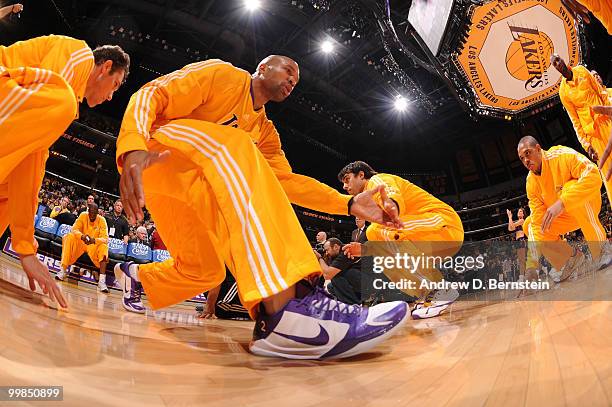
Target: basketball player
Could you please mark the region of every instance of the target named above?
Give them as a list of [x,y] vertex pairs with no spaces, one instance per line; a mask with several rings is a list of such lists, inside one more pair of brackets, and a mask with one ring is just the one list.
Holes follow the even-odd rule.
[[107,224],[105,218],[98,214],[98,206],[95,202],[88,205],[88,212],[80,215],[74,224],[70,232],[63,237],[62,242],[61,270],[56,274],[56,279],[63,281],[68,269],[85,251],[95,266],[99,268],[99,274],[98,289],[104,293],[108,293],[109,291],[106,285],[106,268],[108,261],[108,233]]
[[400,302],[382,304],[371,308],[352,306],[336,301],[320,288],[313,288],[302,281],[311,274],[320,274],[319,266],[289,202],[332,214],[352,214],[383,223],[383,212],[374,202],[371,193],[351,198],[311,178],[293,173],[282,150],[279,136],[272,122],[267,119],[264,106],[269,101],[283,102],[299,81],[299,66],[289,57],[273,55],[261,61],[252,75],[221,60],[210,60],[188,65],[182,69],[148,83],[132,96],[125,114],[117,144],[117,163],[121,173],[120,190],[126,212],[131,221],[141,218],[145,202],[172,257],[164,262],[138,266],[130,262],[115,266],[116,274],[123,275],[124,307],[131,312],[145,312],[136,283],[141,282],[153,308],[167,307],[218,286],[225,278],[225,264],[235,276],[241,301],[256,322],[250,349],[255,354],[300,359],[344,357],[363,352],[391,335],[407,318],[407,305]]
[[[596,166],[583,155],[568,147],[556,146],[546,150],[542,149],[537,140],[531,136],[525,136],[519,142],[517,149],[520,160],[529,171],[526,182],[526,188],[531,213],[528,224],[529,240],[536,243],[537,251],[546,257],[553,267],[561,272],[561,282],[578,270],[587,268],[585,256],[579,251],[560,239],[560,236],[575,230],[581,229],[589,246],[594,261],[600,261],[603,243],[606,239],[606,234],[598,218],[601,207],[601,179]],[[529,256],[527,269],[536,269],[537,256]]]
[[10,222],[13,248],[19,255],[22,266],[29,279],[30,288],[35,291],[35,280],[45,293],[65,307],[67,303],[46,268],[36,257],[37,246],[34,236],[33,220],[37,206],[37,196],[42,182],[49,146],[58,139],[78,114],[78,103],[85,98],[90,108],[111,99],[113,94],[124,81],[129,69],[129,56],[118,46],[101,46],[92,51],[84,41],[62,36],[51,35],[18,42],[8,47],[0,46],[0,231],[4,231]]
[[[411,255],[440,256],[452,256],[458,252],[462,245],[464,236],[463,226],[457,213],[451,207],[410,182],[394,175],[378,173],[369,165],[361,160],[346,165],[337,176],[348,194],[356,195],[365,191],[381,191],[374,195],[378,204],[388,212],[397,213],[402,223],[401,228],[393,228],[373,222],[367,229],[366,233],[368,241],[393,241],[410,242],[409,250]],[[392,270],[387,270],[385,274],[393,281],[404,279],[416,281],[417,288],[402,290],[407,294],[418,298],[412,311],[412,317],[416,319],[429,318],[440,315],[458,296],[457,290],[431,290],[420,288],[422,279],[434,282],[442,280],[442,274],[435,268],[423,267],[414,273]],[[351,256],[361,256],[361,243],[353,242],[345,246],[345,252]]]
[[[608,142],[612,128],[612,122],[609,117],[592,112],[591,107],[598,105],[609,105],[608,96],[605,88],[600,85],[590,71],[583,66],[579,65],[570,69],[562,58],[554,53],[551,58],[553,65],[563,76],[559,91],[560,98],[574,126],[578,139],[591,158],[596,162],[603,152]],[[610,202],[612,202],[612,182],[605,181],[605,186]],[[607,172],[607,168],[603,170]]]

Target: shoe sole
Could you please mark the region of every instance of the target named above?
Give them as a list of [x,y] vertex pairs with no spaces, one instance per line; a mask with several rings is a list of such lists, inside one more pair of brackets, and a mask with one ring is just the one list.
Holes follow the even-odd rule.
[[419,316],[414,314],[414,309],[411,313],[411,315],[412,319],[417,320],[427,319],[436,317],[442,314],[454,301],[452,301],[447,303],[429,307],[426,309],[431,310],[436,310],[439,308],[443,308],[438,312],[434,314],[427,314],[427,316]]
[[[406,322],[409,318],[410,314],[408,305],[406,303],[406,313],[402,319],[393,327],[388,331],[368,341],[362,342],[345,352],[340,354],[325,358],[320,355],[305,354],[301,355],[293,353],[285,352],[280,348],[271,346],[271,344],[264,339],[259,340],[251,343],[249,347],[249,351],[254,354],[259,356],[274,357],[279,357],[288,359],[309,360],[330,360],[346,358],[363,353],[374,347],[393,336]],[[306,348],[299,351],[310,352],[316,351],[316,348]],[[326,353],[332,349],[326,349]]]

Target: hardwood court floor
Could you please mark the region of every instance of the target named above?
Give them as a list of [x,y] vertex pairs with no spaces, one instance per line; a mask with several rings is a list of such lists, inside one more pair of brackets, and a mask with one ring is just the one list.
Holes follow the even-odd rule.
[[[65,401],[50,404],[78,406],[293,406],[565,406],[607,406],[612,404],[612,303],[608,301],[563,301],[457,302],[446,316],[424,321],[410,321],[402,332],[371,353],[341,361],[326,362],[271,359],[250,355],[246,349],[252,330],[252,322],[198,320],[192,306],[181,305],[142,316],[122,311],[118,292],[99,294],[89,285],[61,284],[71,306],[67,311],[54,309],[43,296],[26,291],[27,282],[17,263],[2,257],[0,265],[0,385],[63,385]],[[611,299],[612,273],[607,271],[585,279],[564,283],[563,289],[575,292],[598,290]],[[27,403],[3,402],[11,407]]]

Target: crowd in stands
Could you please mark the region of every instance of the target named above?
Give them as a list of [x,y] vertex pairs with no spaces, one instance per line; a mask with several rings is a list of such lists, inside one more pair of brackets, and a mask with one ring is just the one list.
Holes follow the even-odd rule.
[[[107,217],[113,212],[113,206],[118,197],[91,190],[85,187],[51,176],[45,176],[39,195],[39,211],[42,206],[42,216],[59,217],[58,222],[69,224],[73,223],[80,214],[87,211],[88,200],[99,204],[99,215]],[[144,210],[145,218],[134,225],[129,225],[129,233],[128,238],[129,242],[141,243],[156,249],[166,249],[155,228],[155,222],[151,219],[149,211]]]

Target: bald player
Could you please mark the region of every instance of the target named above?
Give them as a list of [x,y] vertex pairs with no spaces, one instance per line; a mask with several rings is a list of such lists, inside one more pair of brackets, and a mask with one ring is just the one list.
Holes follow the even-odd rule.
[[49,273],[48,268],[39,261],[36,255],[38,246],[34,238],[33,220],[37,207],[37,196],[42,182],[49,147],[59,138],[78,114],[78,104],[86,98],[88,106],[92,107],[111,99],[114,93],[124,81],[129,71],[129,56],[118,46],[101,46],[92,51],[84,41],[64,36],[51,35],[18,42],[7,47],[0,46],[0,234],[10,225],[13,248],[19,255],[22,266],[29,279],[30,289],[35,290],[35,280],[45,293],[65,307],[67,303]]
[[[576,271],[588,268],[584,254],[561,240],[560,236],[578,229],[582,231],[588,244],[593,259],[597,262],[603,260],[601,255],[603,243],[606,239],[606,234],[598,218],[601,207],[601,179],[595,165],[583,155],[570,148],[556,145],[548,150],[543,150],[537,140],[531,136],[525,136],[519,142],[517,149],[520,160],[529,171],[526,182],[526,189],[531,214],[525,221],[529,241],[536,242],[537,251],[545,256],[555,269],[562,273],[561,280],[566,279]],[[530,256],[526,269],[537,269],[537,256]]]
[[106,221],[104,217],[98,214],[98,205],[95,203],[89,203],[87,212],[83,212],[76,220],[70,232],[62,238],[61,270],[56,274],[56,279],[60,280],[64,279],[68,269],[83,253],[87,253],[94,265],[99,268],[99,272],[98,289],[104,293],[108,293],[109,291],[106,285],[106,268],[108,261],[108,230]]
[[[609,117],[596,113],[592,110],[593,106],[610,104],[606,89],[588,69],[581,65],[569,68],[564,60],[554,53],[551,58],[552,64],[563,76],[559,91],[559,96],[572,122],[579,141],[584,149],[595,162],[602,155],[609,140],[612,127],[612,122]],[[612,202],[612,182],[606,181],[605,186],[610,202]],[[609,170],[605,167],[604,173]]]
[[172,257],[165,262],[138,266],[130,262],[115,266],[118,275],[124,274],[124,307],[130,312],[145,313],[137,286],[140,281],[153,308],[167,307],[218,286],[225,279],[225,264],[235,276],[241,301],[256,322],[250,349],[255,354],[299,359],[340,358],[363,352],[389,336],[408,318],[407,305],[401,302],[383,304],[370,308],[355,307],[336,301],[327,293],[304,282],[305,278],[322,272],[289,202],[332,214],[351,214],[382,223],[384,214],[371,197],[373,192],[352,198],[311,178],[293,173],[281,147],[280,137],[272,122],[267,118],[264,105],[270,101],[283,102],[299,82],[299,65],[289,57],[274,55],[262,60],[253,75],[222,60],[208,60],[193,64],[148,83],[132,96],[126,111],[117,143],[117,164],[121,173],[120,190],[126,212],[131,221],[142,218],[142,207],[146,204]]

